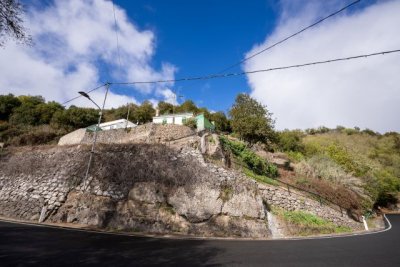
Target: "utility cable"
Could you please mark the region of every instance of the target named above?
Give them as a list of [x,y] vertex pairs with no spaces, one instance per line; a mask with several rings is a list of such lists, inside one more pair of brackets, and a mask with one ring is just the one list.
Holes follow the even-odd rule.
[[162,83],[179,82],[197,80],[205,80],[219,78],[224,78],[243,75],[250,74],[280,70],[304,67],[314,65],[324,64],[336,62],[341,61],[350,60],[369,57],[394,53],[399,53],[400,49],[395,50],[391,50],[378,52],[367,54],[360,55],[326,60],[306,63],[286,66],[276,67],[265,69],[256,70],[233,73],[219,74],[213,74],[205,76],[191,77],[187,77],[183,78],[166,80],[146,81],[121,82],[112,82],[109,84],[122,85],[147,84]]
[[112,3],[114,19],[114,24],[116,39],[117,49],[118,59],[120,70],[122,67],[121,59],[120,54],[120,48],[119,43],[117,22],[115,11],[114,1],[113,0],[111,1]]
[[[103,84],[90,90],[85,92],[86,93],[88,94],[103,87],[107,85],[107,83],[106,83],[104,84]],[[64,106],[66,104],[83,96],[81,95],[79,95],[61,104],[62,105]]]
[[286,41],[313,27],[321,23],[329,18],[334,16],[342,12],[352,6],[360,2],[362,0],[358,0],[351,3],[337,11],[327,16],[308,26],[304,28],[273,44],[259,51],[254,54],[249,56],[238,62],[224,69],[217,73],[222,73],[234,67],[239,65],[252,58]]

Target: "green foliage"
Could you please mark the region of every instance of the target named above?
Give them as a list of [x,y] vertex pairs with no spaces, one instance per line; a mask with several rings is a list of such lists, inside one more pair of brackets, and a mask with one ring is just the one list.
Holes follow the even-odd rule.
[[175,108],[175,113],[179,113],[190,112],[196,114],[198,113],[198,108],[192,100],[187,100],[184,102],[179,106]]
[[143,124],[149,122],[151,122],[153,117],[155,116],[155,110],[152,105],[151,102],[147,101],[144,101],[138,108],[134,110],[133,115],[137,120],[138,123],[139,121],[139,124]]
[[258,175],[265,175],[269,177],[274,178],[278,176],[278,170],[276,166],[267,162],[267,161],[262,158],[246,147],[245,143],[230,140],[225,137],[221,136],[220,141],[224,149],[231,151],[233,155],[246,165],[246,167]]
[[299,162],[305,159],[304,155],[300,152],[293,151],[289,151],[288,153],[287,151],[287,155],[290,161],[295,162]]
[[9,95],[0,95],[0,121],[8,121],[10,116],[11,115],[13,110],[21,105],[21,101],[18,98],[11,94],[7,94]]
[[105,121],[111,121],[121,119],[126,119],[128,114],[128,109],[129,111],[129,115],[128,120],[135,123],[139,120],[137,119],[135,111],[136,111],[138,107],[136,104],[130,103],[129,104],[121,106],[117,108],[113,108],[105,111],[104,118]]
[[[344,170],[342,172],[327,161],[314,162],[321,170],[316,169],[312,162],[309,162],[313,168],[315,173],[325,179],[331,179],[330,177],[341,180],[342,179],[341,183],[346,182],[349,176],[358,176],[363,182],[363,188],[370,199],[363,199],[364,208],[372,208],[371,201],[377,205],[384,206],[393,202],[400,190],[399,186],[400,176],[400,135],[397,133],[386,133],[384,136],[377,133],[370,133],[363,131],[358,132],[357,129],[351,129],[352,134],[347,134],[346,129],[341,132],[331,133],[323,135],[306,136],[302,139],[305,146],[305,154],[308,159],[319,158],[328,158]],[[328,165],[323,162],[329,163]]]
[[44,124],[48,124],[50,123],[52,118],[55,113],[55,112],[65,110],[63,109],[65,108],[58,103],[53,101],[51,102],[38,104],[35,109],[38,115],[38,122],[35,124],[39,125]]
[[357,133],[359,132],[355,129],[351,128],[344,128],[346,129],[342,130],[342,132],[348,135],[352,135]]
[[278,146],[281,151],[290,152],[288,151],[299,152],[303,152],[304,150],[304,145],[301,140],[304,135],[304,133],[300,130],[291,130],[293,131],[287,130],[285,130],[281,132],[278,132]]
[[216,130],[223,132],[231,132],[232,129],[231,128],[230,122],[227,118],[224,112],[216,112],[215,113],[211,113],[208,119],[215,124]]
[[52,118],[51,123],[55,128],[60,128],[68,130],[68,131],[80,128],[84,128],[97,123],[99,116],[99,111],[94,109],[88,108],[80,108],[75,106],[71,106],[65,110],[59,110],[55,112]]
[[13,109],[13,112],[10,118],[10,122],[13,124],[34,125],[38,125],[40,122],[40,112],[37,107],[41,104],[45,104],[45,100],[40,96],[19,96],[18,98],[21,103],[21,105]]
[[243,173],[247,176],[257,181],[265,183],[276,186],[280,185],[279,184],[277,181],[264,175],[258,175],[254,173],[254,172],[249,169],[245,168],[244,170],[243,168]]
[[236,133],[243,139],[252,144],[259,142],[266,143],[275,140],[274,124],[274,120],[271,118],[272,114],[268,111],[266,107],[252,98],[246,94],[239,94],[236,99],[234,104],[230,110],[231,122],[232,130]]
[[370,129],[367,128],[362,131],[362,132],[369,135],[374,136],[376,136],[380,134],[378,133],[377,133]]
[[[324,126],[321,126],[317,128],[318,129],[312,128],[306,129],[305,132],[310,135],[321,134],[327,133],[331,131],[332,130]],[[340,127],[339,125],[338,127]]]
[[331,158],[338,164],[344,168],[347,172],[354,174],[354,175],[359,177],[365,175],[368,171],[369,170],[368,166],[363,166],[357,163],[345,149],[336,144],[332,144],[327,147],[327,153],[329,156]]
[[174,106],[171,104],[164,101],[160,101],[157,106],[157,107],[159,111],[159,115],[172,114],[174,111]]
[[57,140],[57,139],[66,133],[65,131],[61,131],[54,129],[48,125],[42,125],[40,126],[33,127],[19,135],[12,138],[8,143],[14,146],[35,145],[48,144],[53,142],[54,144]]
[[194,118],[190,118],[186,120],[185,120],[183,124],[184,125],[193,129],[196,129],[197,127],[197,120]]
[[351,232],[351,228],[342,226],[335,225],[335,224],[317,216],[306,212],[300,211],[293,211],[279,210],[274,212],[276,213],[286,221],[292,225],[291,230],[297,234],[302,235],[319,234],[340,233]]

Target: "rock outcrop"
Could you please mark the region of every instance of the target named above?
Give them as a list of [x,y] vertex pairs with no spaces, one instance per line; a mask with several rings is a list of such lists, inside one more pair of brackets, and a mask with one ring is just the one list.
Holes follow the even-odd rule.
[[70,146],[18,148],[1,157],[0,166],[0,215],[29,220],[37,220],[43,207],[46,207],[45,220],[53,222],[79,223],[91,227],[165,234],[175,233],[208,236],[228,236],[262,238],[267,238],[271,236],[266,214],[268,206],[275,205],[290,210],[303,209],[339,224],[356,228],[360,225],[348,217],[303,196],[298,197],[282,188],[259,184],[238,172],[230,170],[205,162],[198,148],[200,139],[192,138],[189,144],[182,145],[178,142],[170,146],[163,144],[100,145],[97,150],[88,181],[83,180],[89,153],[89,145]]

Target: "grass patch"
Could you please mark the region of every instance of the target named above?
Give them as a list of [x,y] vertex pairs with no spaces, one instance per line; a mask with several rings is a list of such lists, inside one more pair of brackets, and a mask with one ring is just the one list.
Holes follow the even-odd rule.
[[299,162],[305,159],[304,155],[300,152],[294,151],[290,151],[286,153],[288,157],[291,160],[289,161],[295,162]]
[[243,169],[243,173],[247,176],[257,181],[268,184],[276,186],[280,185],[279,184],[276,180],[273,179],[263,175],[258,175],[256,174],[252,171],[248,169]]
[[290,225],[289,229],[293,235],[298,235],[303,236],[315,234],[345,233],[351,232],[351,228],[343,226],[339,226],[320,217],[306,212],[300,211],[290,211],[275,209],[274,213],[278,215]]

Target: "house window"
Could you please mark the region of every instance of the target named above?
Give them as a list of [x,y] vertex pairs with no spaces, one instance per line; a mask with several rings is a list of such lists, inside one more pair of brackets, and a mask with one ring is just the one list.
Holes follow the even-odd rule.
[[182,124],[185,124],[187,120],[186,116],[185,118],[184,116],[182,119]]
[[164,118],[162,122],[163,125],[167,124],[167,119]]

